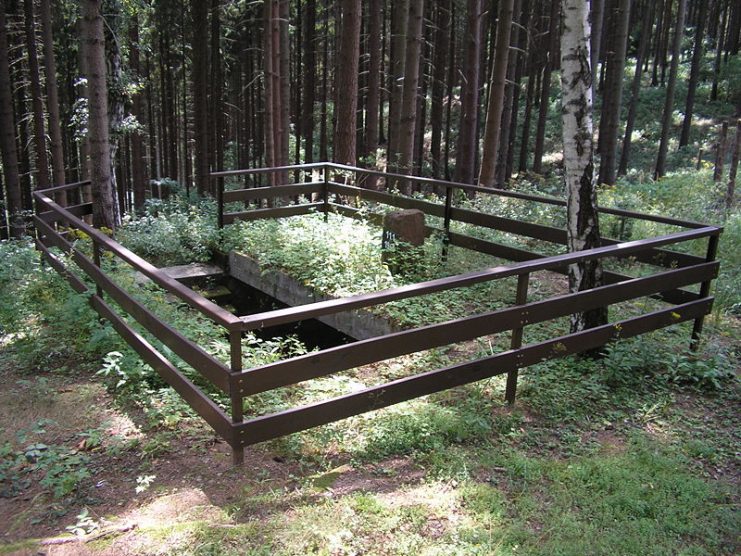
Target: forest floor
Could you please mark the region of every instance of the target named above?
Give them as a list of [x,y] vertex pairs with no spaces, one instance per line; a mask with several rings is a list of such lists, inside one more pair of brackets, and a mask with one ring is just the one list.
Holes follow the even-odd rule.
[[[557,373],[549,381],[528,385],[528,372],[523,372],[523,395],[514,410],[498,403],[491,406],[489,433],[471,440],[457,439],[428,445],[416,438],[396,440],[418,449],[377,450],[386,456],[354,457],[342,452],[320,457],[310,456],[284,442],[264,443],[247,451],[245,466],[233,468],[229,448],[195,418],[153,427],[142,409],[113,398],[94,374],[100,363],[58,353],[34,361],[8,337],[0,356],[0,444],[20,446],[17,455],[31,464],[15,477],[10,465],[0,469],[4,491],[0,499],[0,554],[26,555],[139,554],[736,554],[741,548],[738,538],[740,393],[737,382],[712,395],[691,389],[632,384],[617,387],[631,390],[626,406],[617,401],[573,405],[565,417],[543,409],[542,401],[527,395],[535,388],[578,388],[575,377]],[[435,436],[434,421],[406,433]],[[571,394],[589,399],[589,381],[585,389]],[[352,437],[352,421],[340,433]],[[474,390],[459,389],[458,396],[474,395]],[[489,381],[486,385],[496,391],[502,386]]]

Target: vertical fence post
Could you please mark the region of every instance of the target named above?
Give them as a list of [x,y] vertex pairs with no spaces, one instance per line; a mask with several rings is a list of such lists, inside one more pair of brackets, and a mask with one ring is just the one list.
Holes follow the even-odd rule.
[[325,165],[323,168],[323,179],[324,183],[323,190],[323,200],[324,204],[323,208],[324,214],[324,221],[328,223],[329,205],[329,193],[328,189],[329,185],[330,169],[329,165]]
[[[229,331],[230,341],[230,366],[232,375],[241,373],[242,369],[242,354],[241,331],[238,329]],[[243,400],[236,383],[230,380],[231,415],[233,424],[238,424],[243,422]],[[233,438],[232,452],[233,464],[236,466],[243,464],[244,460],[244,447],[238,444],[238,438]]]
[[[513,370],[508,372],[506,385],[505,398],[508,404],[512,405],[515,401],[516,395],[518,376],[518,367]],[[518,277],[515,305],[524,305],[527,301],[527,296],[529,284],[529,273],[519,274]],[[520,326],[512,330],[511,342],[510,349],[515,350],[520,348],[522,343],[524,319],[520,321]]]
[[[705,317],[704,315],[695,319],[692,332],[690,344],[690,350],[694,352],[698,350]],[[719,240],[719,234],[709,236],[706,258],[706,262],[711,262],[716,260]],[[711,280],[709,280],[701,283],[699,295],[700,298],[705,298],[710,294]]]
[[445,194],[444,223],[444,229],[443,246],[442,257],[443,261],[446,261],[448,256],[448,250],[450,242],[450,229],[452,206],[452,193],[453,189],[450,185],[446,185]]

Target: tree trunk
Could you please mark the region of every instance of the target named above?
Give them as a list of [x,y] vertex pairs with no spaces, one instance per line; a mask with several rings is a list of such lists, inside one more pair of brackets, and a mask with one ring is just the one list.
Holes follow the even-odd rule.
[[600,164],[599,183],[614,186],[616,181],[618,135],[622,100],[623,78],[624,73],[630,14],[630,0],[619,0],[616,4],[611,21],[614,26],[614,39],[612,43],[612,50],[608,55],[606,83],[599,133],[601,159]]
[[9,235],[16,238],[22,237],[25,229],[21,214],[22,208],[21,189],[19,175],[19,168],[15,132],[16,128],[13,110],[13,100],[9,61],[9,50],[5,12],[5,0],[0,2],[0,153],[2,157],[2,168],[5,182]]
[[406,64],[406,35],[408,27],[409,5],[410,0],[397,0],[392,3],[391,43],[390,78],[389,120],[388,127],[387,160],[389,170],[393,171],[398,170],[400,141],[400,125],[403,107],[403,96]]
[[525,59],[524,53],[528,51],[527,36],[524,40],[521,30],[527,28],[529,13],[528,0],[524,0],[524,6],[522,0],[516,0],[513,15],[516,22],[512,30],[512,43],[515,47],[510,50],[507,65],[507,87],[504,93],[504,108],[502,112],[502,134],[499,140],[500,147],[497,161],[496,182],[500,187],[504,187],[511,177],[515,158],[515,133],[519,116],[522,76]]
[[446,58],[448,54],[449,44],[448,40],[451,22],[451,16],[450,9],[452,0],[447,0],[443,3],[435,4],[436,20],[434,40],[434,50],[430,121],[431,127],[431,146],[432,178],[440,179],[442,164],[442,155],[441,151],[443,118],[443,98],[445,87],[446,65]]
[[[280,126],[280,165],[289,165],[290,139],[290,71],[289,20],[290,14],[288,0],[279,0],[278,7],[279,36],[280,44],[279,68],[280,74],[279,82],[280,100],[279,120]],[[288,173],[283,171],[280,175],[280,183],[285,184],[289,183]]]
[[42,189],[50,187],[49,164],[46,147],[46,140],[43,99],[41,89],[38,59],[36,44],[35,26],[33,8],[33,0],[24,0],[24,12],[25,34],[30,86],[33,110],[34,138],[36,174],[36,188]]
[[741,119],[737,119],[736,124],[736,129],[735,140],[730,168],[729,169],[729,176],[725,200],[725,207],[728,215],[735,204],[735,191],[736,181],[739,163],[739,157],[741,153]]
[[632,138],[640,92],[641,79],[644,61],[646,57],[648,43],[649,45],[650,32],[654,16],[654,3],[649,0],[650,8],[649,15],[643,21],[638,51],[636,59],[636,67],[631,86],[631,95],[623,142],[623,146],[621,154],[618,175],[626,175],[629,161]]
[[449,54],[447,84],[445,96],[447,100],[446,104],[445,129],[445,142],[443,166],[445,179],[451,180],[450,155],[452,144],[451,136],[452,124],[453,91],[457,81],[456,51],[455,28],[455,23],[456,6],[455,2],[451,2],[450,20],[451,20],[449,40],[448,44]]
[[514,4],[514,0],[501,0],[499,4],[499,13],[493,65],[483,145],[483,153],[479,178],[479,186],[488,187],[494,187],[496,180],[496,166],[499,154],[499,142],[501,130],[505,91]]
[[688,90],[686,100],[685,111],[679,143],[680,147],[687,145],[689,143],[689,139],[696,92],[699,79],[700,68],[704,50],[703,45],[705,22],[707,14],[708,0],[699,0],[699,13],[695,29],[695,37]]
[[478,148],[477,131],[478,121],[480,68],[482,33],[481,25],[482,5],[482,0],[467,0],[465,52],[463,75],[461,109],[458,143],[456,157],[456,181],[464,183],[473,183],[475,174],[475,161]]
[[209,182],[209,132],[208,109],[208,89],[209,85],[208,56],[208,5],[205,1],[197,0],[192,0],[191,5],[193,33],[192,44],[192,57],[193,108],[195,151],[195,167],[196,185],[198,193],[202,195],[210,189]]
[[[144,110],[142,103],[142,92],[138,91],[133,97],[132,112],[140,126],[132,133],[131,142],[133,197],[134,209],[139,210],[143,208],[146,199],[147,175],[147,167],[143,137]],[[139,24],[138,17],[134,16],[130,23],[129,37],[130,41],[130,60],[131,70],[136,80],[141,80],[139,33]],[[189,153],[185,153],[188,158]]]
[[723,5],[719,11],[720,23],[717,31],[716,44],[716,51],[714,65],[712,85],[710,99],[714,101],[718,99],[718,81],[719,83],[723,47],[729,7]]
[[368,86],[366,108],[365,155],[370,155],[372,164],[375,166],[377,150],[379,142],[379,119],[380,113],[381,59],[381,0],[370,0],[368,13],[369,17],[368,36],[369,64]]
[[591,46],[591,66],[593,74],[597,71],[601,47],[603,22],[605,3],[606,0],[591,0],[590,5]]
[[90,163],[93,201],[93,224],[99,228],[115,229],[120,222],[116,192],[111,179],[111,164],[108,111],[107,74],[106,70],[104,24],[101,12],[101,0],[81,0],[84,33],[82,43],[85,50],[88,85],[88,105],[89,115],[88,128],[90,151]]
[[338,89],[337,115],[335,132],[334,155],[335,162],[352,165],[356,165],[356,116],[358,93],[358,74],[361,18],[361,11],[360,0],[342,0],[342,20],[341,43],[339,51],[339,63],[338,74],[342,80],[341,85]]
[[722,181],[724,166],[728,127],[728,122],[723,120],[717,143],[716,157],[715,161],[714,174],[713,178],[716,183]]
[[[52,180],[55,185],[60,185],[66,183],[65,168],[58,90],[56,72],[56,63],[54,51],[50,0],[41,0],[40,10],[44,50],[44,62],[46,78],[46,86],[50,143],[52,159]],[[64,207],[67,201],[66,192],[60,192],[55,195],[56,201]]]
[[[223,55],[221,48],[221,0],[212,0],[210,9],[211,21],[211,40],[209,53],[210,57],[209,71],[210,75],[209,96],[210,123],[209,136],[209,159],[213,161],[211,167],[215,170],[224,170],[224,138],[225,134],[223,70],[222,72]],[[217,192],[213,189],[216,185],[216,180],[209,180],[209,189],[214,196]]]
[[672,58],[663,114],[662,121],[662,129],[658,155],[654,177],[657,179],[664,176],[666,169],[666,158],[668,149],[669,133],[672,122],[672,116],[674,104],[674,98],[680,53],[681,42],[682,40],[686,10],[687,0],[679,0],[672,50]]
[[322,86],[321,109],[320,132],[320,160],[325,161],[329,160],[328,151],[328,122],[329,72],[329,14],[327,6],[327,0],[325,0],[324,13],[323,38],[322,63]]
[[111,186],[118,199],[119,214],[123,213],[124,199],[125,192],[118,185],[117,161],[119,149],[119,143],[123,134],[122,129],[124,118],[124,88],[118,34],[119,34],[121,13],[120,8],[116,1],[104,3],[105,14],[104,29],[108,92],[108,108],[110,151],[110,172]]
[[[403,83],[402,110],[400,114],[399,137],[399,163],[398,170],[404,173],[411,173],[415,140],[415,126],[417,119],[417,102],[420,71],[420,63],[424,8],[424,0],[409,0],[408,26],[406,34],[405,63],[405,73]],[[401,189],[406,194],[411,193],[411,184],[405,181]]]
[[548,113],[550,103],[551,75],[555,67],[555,59],[558,55],[558,36],[560,4],[561,0],[552,0],[549,23],[548,44],[548,56],[543,73],[538,117],[533,162],[533,171],[537,174],[542,174],[542,159],[544,154],[545,140],[545,132]]
[[[567,237],[569,251],[574,252],[599,247],[600,241],[593,160],[594,154],[592,112],[592,73],[590,69],[590,54],[588,8],[586,3],[579,0],[563,0],[563,26],[561,46],[561,68],[564,163],[567,197]],[[598,259],[569,266],[569,285],[571,293],[600,287],[602,281],[602,267]],[[573,315],[571,321],[571,331],[576,332],[607,323],[607,308],[600,308]]]
[[304,158],[306,163],[313,163],[314,135],[314,120],[313,116],[315,99],[316,58],[315,54],[316,0],[308,0],[305,7],[305,12],[303,36],[304,46],[303,92],[302,132],[304,136]]

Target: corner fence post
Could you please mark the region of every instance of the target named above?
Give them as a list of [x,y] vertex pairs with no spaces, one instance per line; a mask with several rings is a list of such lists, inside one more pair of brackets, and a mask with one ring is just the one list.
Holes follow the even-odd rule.
[[[505,393],[505,399],[509,405],[513,405],[515,401],[518,378],[518,367],[508,372]],[[525,273],[518,276],[515,304],[520,305],[526,304],[529,284],[529,273]],[[526,319],[523,317],[519,324],[520,326],[512,330],[510,349],[515,350],[519,349],[522,345],[523,329]]]
[[444,234],[443,241],[442,260],[446,261],[448,256],[448,252],[450,241],[450,229],[452,206],[452,192],[453,188],[449,185],[446,185],[445,196],[444,221]]
[[[703,327],[705,315],[695,318],[691,336],[690,345],[690,350],[695,352],[699,349],[700,339]],[[709,236],[706,258],[706,262],[712,262],[716,260],[719,240],[719,234]],[[712,280],[708,280],[701,283],[699,294],[699,299],[709,297]]]
[[323,168],[323,179],[324,183],[323,190],[323,200],[324,204],[323,208],[324,216],[324,221],[328,223],[329,205],[329,193],[328,189],[329,185],[330,169],[329,165],[325,165]]
[[[233,376],[242,372],[242,356],[241,329],[229,331],[230,343],[230,365],[232,377]],[[243,423],[243,398],[235,381],[230,380],[229,388],[230,392],[232,425]],[[234,467],[244,464],[244,448],[235,436],[232,440],[232,458]]]

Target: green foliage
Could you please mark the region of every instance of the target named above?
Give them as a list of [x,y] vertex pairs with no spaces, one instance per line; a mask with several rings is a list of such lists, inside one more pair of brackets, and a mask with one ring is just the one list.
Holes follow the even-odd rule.
[[151,199],[146,202],[143,216],[138,218],[126,217],[122,226],[117,232],[117,239],[138,254],[159,266],[165,266],[206,261],[210,259],[217,237],[216,221],[214,216],[215,210],[213,202],[208,200],[199,200],[195,203],[176,195],[166,201]]
[[39,442],[28,443],[28,438],[45,433],[44,424],[41,420],[27,430],[17,432],[15,443],[7,442],[0,446],[0,497],[12,497],[29,489],[35,480],[56,499],[62,499],[74,493],[91,474],[88,466],[90,458],[75,449],[71,449],[63,445],[50,445]]

